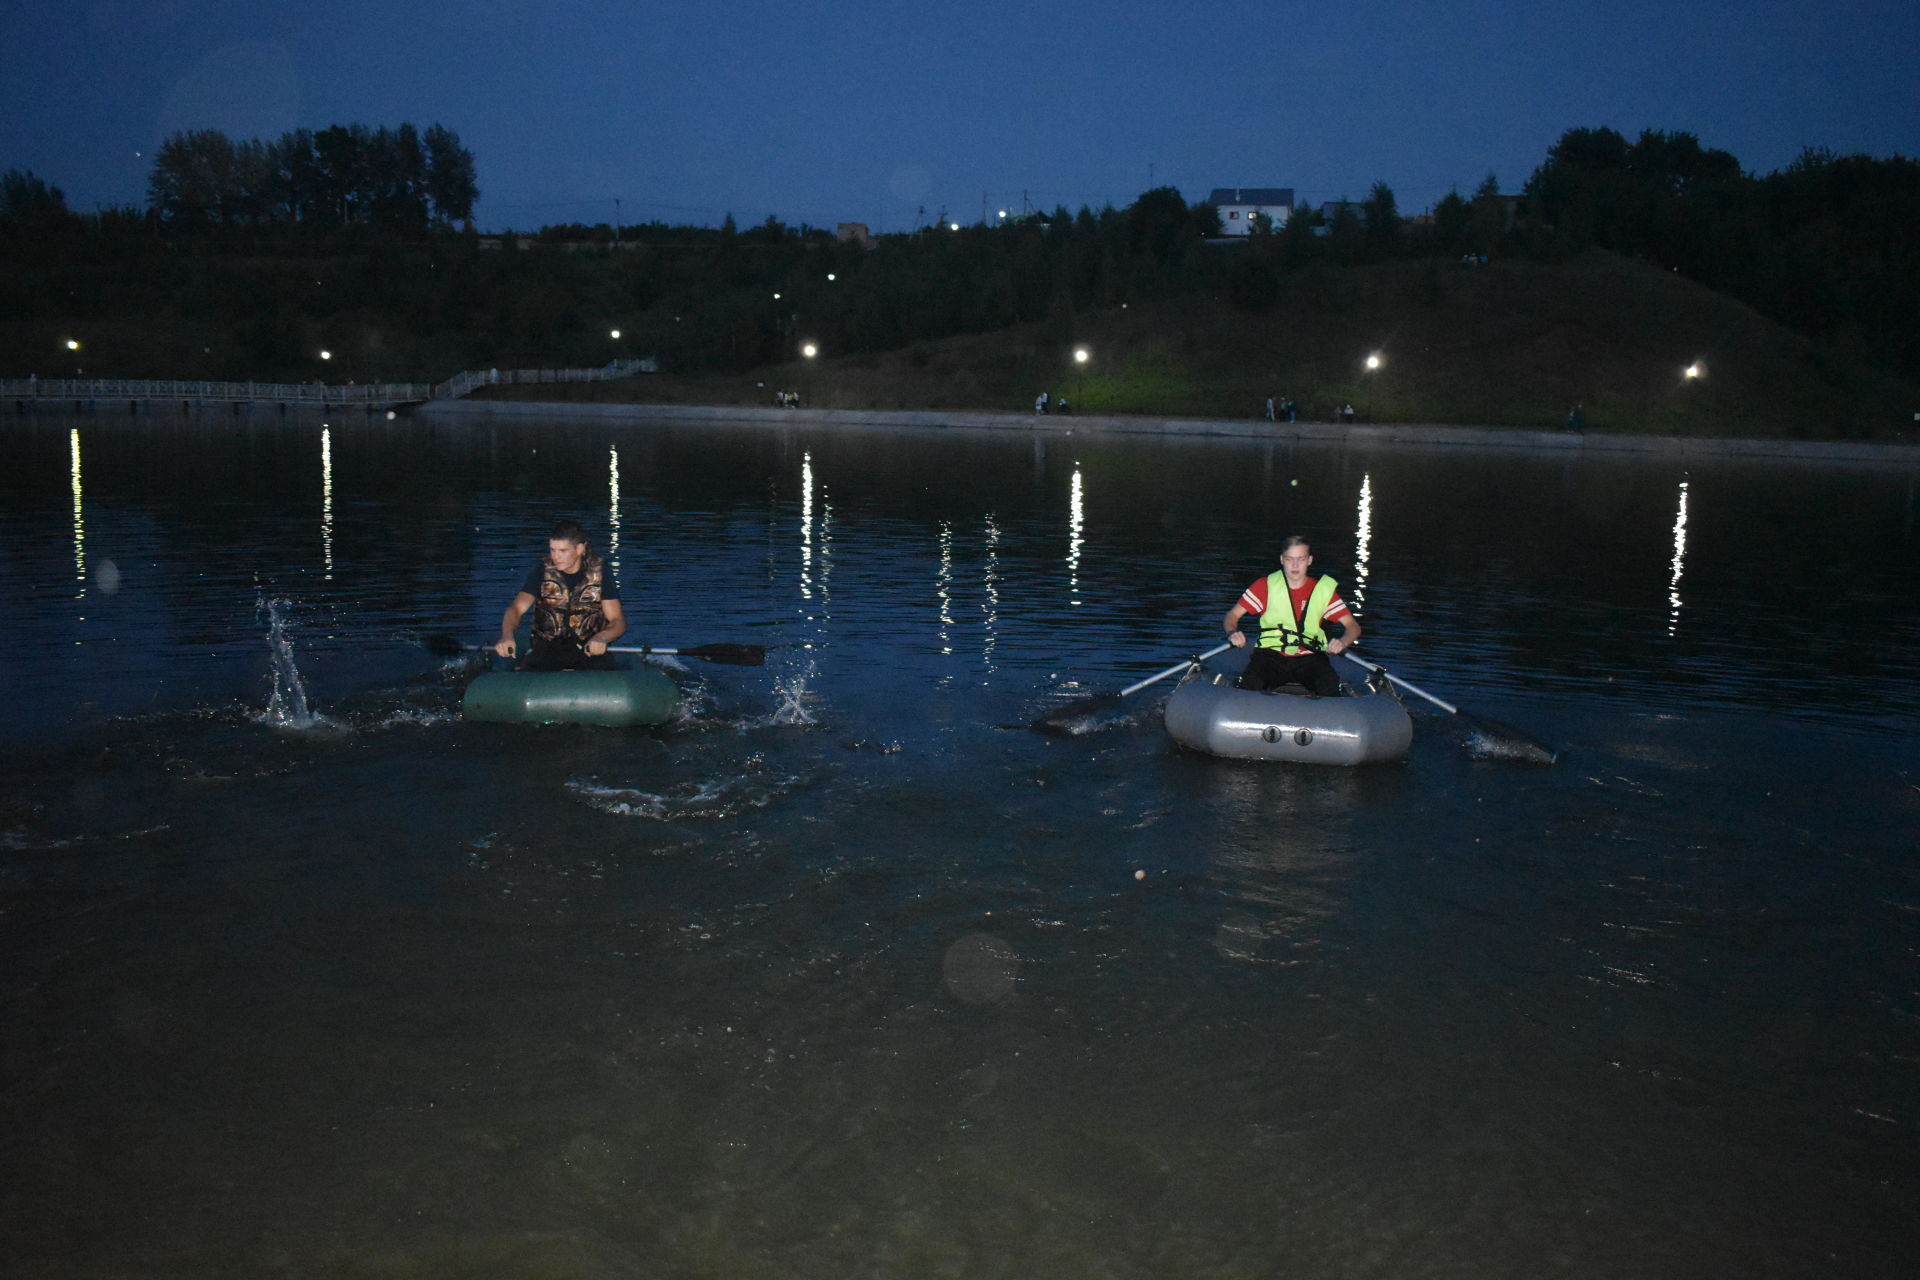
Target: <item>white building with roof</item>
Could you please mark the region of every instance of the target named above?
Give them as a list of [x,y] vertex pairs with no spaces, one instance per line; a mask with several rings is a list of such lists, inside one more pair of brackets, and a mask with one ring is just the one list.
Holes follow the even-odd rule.
[[1296,200],[1291,188],[1217,188],[1212,191],[1208,201],[1218,208],[1223,236],[1244,236],[1252,233],[1255,216],[1265,214],[1269,219],[1273,230],[1278,231],[1291,215]]

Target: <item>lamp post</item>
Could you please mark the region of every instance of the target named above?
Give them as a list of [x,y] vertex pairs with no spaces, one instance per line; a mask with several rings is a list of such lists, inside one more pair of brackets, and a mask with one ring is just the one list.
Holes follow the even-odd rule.
[[802,344],[801,351],[808,371],[805,382],[805,403],[811,403],[813,398],[812,368],[819,351],[817,345],[810,341]]
[[[1364,362],[1364,369],[1367,374],[1373,374],[1383,367],[1384,361],[1380,353],[1376,351],[1368,354]],[[1364,381],[1367,388],[1367,394],[1363,400],[1363,408],[1371,422],[1371,378]]]
[[1084,383],[1084,371],[1091,358],[1091,350],[1085,346],[1077,346],[1073,352],[1076,374],[1076,388],[1075,397],[1077,402],[1082,399]]
[[[1707,368],[1704,361],[1696,358],[1681,370],[1681,386],[1685,388],[1694,386],[1704,382],[1707,374]],[[1705,391],[1689,393],[1690,397],[1685,403],[1691,406],[1698,406],[1704,403],[1692,398],[1706,395]],[[1676,424],[1672,429],[1677,433],[1679,429]]]
[[75,364],[76,380],[80,377],[83,372],[78,363],[82,345],[78,340],[68,339],[65,344],[68,351],[72,353]]

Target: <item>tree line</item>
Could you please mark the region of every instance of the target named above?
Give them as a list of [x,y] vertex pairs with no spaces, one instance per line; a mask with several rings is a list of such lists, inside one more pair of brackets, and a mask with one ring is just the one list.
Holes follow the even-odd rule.
[[[1161,186],[1122,208],[1060,208],[993,226],[929,227],[856,244],[772,218],[751,227],[552,225],[529,237],[533,251],[485,254],[469,223],[477,193],[473,158],[445,127],[377,129],[354,125],[237,144],[210,130],[173,135],[155,158],[148,209],[77,218],[43,179],[14,172],[0,177],[0,244],[37,244],[57,228],[87,224],[101,241],[134,224],[170,243],[299,232],[352,232],[343,245],[382,237],[392,253],[419,245],[429,260],[393,300],[369,283],[357,303],[449,325],[462,316],[509,356],[578,359],[603,351],[610,327],[623,330],[625,348],[691,373],[743,369],[791,358],[806,339],[837,355],[898,349],[935,339],[1038,322],[1044,340],[1070,338],[1075,314],[1157,297],[1212,291],[1257,316],[1309,288],[1326,289],[1325,270],[1408,256],[1452,261],[1563,257],[1593,247],[1640,258],[1734,296],[1845,356],[1902,375],[1920,366],[1920,164],[1809,151],[1780,173],[1748,175],[1729,152],[1703,147],[1691,133],[1648,131],[1632,142],[1608,128],[1567,130],[1516,194],[1503,194],[1490,174],[1469,197],[1452,192],[1419,218],[1405,217],[1389,185],[1377,182],[1364,198],[1297,210],[1279,227],[1257,218],[1252,236],[1223,242],[1219,210]],[[430,306],[421,289],[446,294],[448,307]]]
[[478,194],[475,160],[451,129],[437,123],[421,131],[409,122],[395,128],[337,124],[318,131],[297,128],[268,143],[256,138],[236,142],[217,130],[182,130],[164,139],[155,155],[148,186],[150,212],[165,228],[188,232],[215,227],[296,227],[318,229],[367,226],[402,236],[417,236],[470,221]]

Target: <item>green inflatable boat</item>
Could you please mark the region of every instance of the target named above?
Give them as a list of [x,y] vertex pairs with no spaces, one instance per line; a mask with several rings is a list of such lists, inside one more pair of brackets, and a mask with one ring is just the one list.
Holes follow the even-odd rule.
[[665,673],[653,667],[642,666],[631,670],[500,671],[481,674],[468,685],[462,700],[463,715],[469,720],[506,723],[573,723],[620,727],[662,724],[672,718],[679,702],[679,690]]

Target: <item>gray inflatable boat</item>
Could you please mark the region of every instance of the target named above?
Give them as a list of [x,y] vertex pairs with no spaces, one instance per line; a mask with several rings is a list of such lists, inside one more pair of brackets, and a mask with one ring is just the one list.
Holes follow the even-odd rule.
[[[1175,741],[1189,749],[1221,757],[1341,765],[1394,761],[1403,757],[1411,744],[1412,726],[1409,715],[1389,684],[1378,690],[1359,678],[1347,679],[1351,696],[1316,698],[1295,685],[1273,691],[1251,692],[1234,686],[1245,655],[1236,652],[1230,663],[1217,667],[1196,663],[1170,696],[1163,713],[1167,730]],[[1335,657],[1335,666],[1344,678],[1366,674]]]

